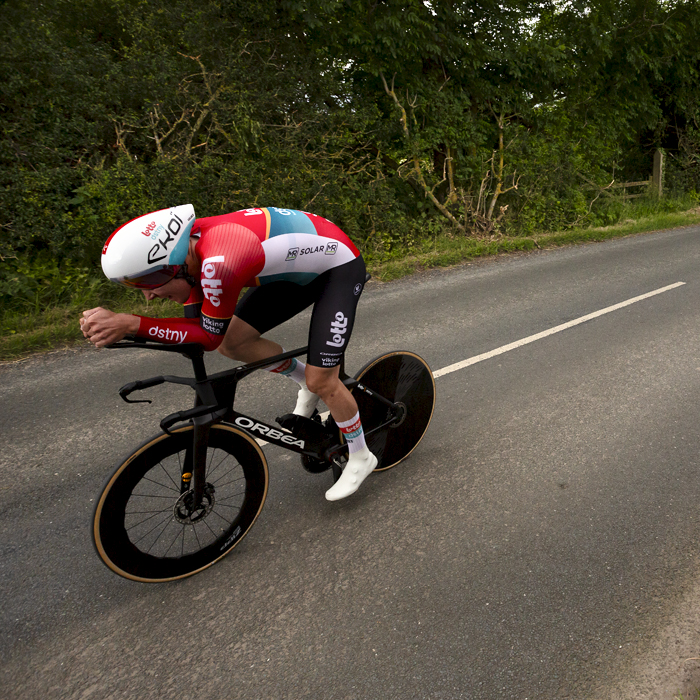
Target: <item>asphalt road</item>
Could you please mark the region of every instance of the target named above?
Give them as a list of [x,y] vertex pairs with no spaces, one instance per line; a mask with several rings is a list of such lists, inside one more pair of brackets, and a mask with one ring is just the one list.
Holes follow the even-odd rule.
[[[331,477],[305,473],[293,454],[266,446],[272,482],[263,513],[248,537],[227,557],[199,576],[171,584],[147,585],[120,579],[100,563],[90,544],[90,513],[101,484],[118,460],[156,431],[159,417],[190,405],[189,389],[163,386],[151,390],[153,405],[126,406],[116,394],[122,383],[163,373],[186,374],[187,360],[140,351],[82,351],[59,353],[0,368],[0,589],[0,698],[196,698],[449,699],[670,698],[699,680],[700,638],[700,476],[698,453],[700,442],[700,228],[693,227],[598,244],[501,258],[366,288],[347,360],[350,371],[386,349],[413,349],[438,370],[679,281],[685,284],[436,379],[438,401],[430,431],[406,464],[370,478],[352,498],[332,504],[323,499]],[[241,385],[241,409],[270,420],[292,407],[295,393],[292,382],[260,372]],[[269,334],[289,349],[305,344],[306,316]],[[214,353],[210,369],[225,369],[227,361]]]

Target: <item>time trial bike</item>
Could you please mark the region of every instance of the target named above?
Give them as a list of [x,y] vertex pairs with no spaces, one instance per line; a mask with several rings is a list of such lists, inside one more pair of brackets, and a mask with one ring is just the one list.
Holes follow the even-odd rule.
[[[183,578],[203,571],[231,551],[247,535],[263,508],[269,484],[268,465],[260,443],[271,443],[300,454],[303,467],[316,474],[330,469],[336,481],[347,458],[347,446],[330,414],[324,419],[316,412],[311,419],[289,414],[277,418],[277,427],[233,409],[238,382],[259,369],[307,353],[306,347],[211,375],[206,372],[203,347],[197,344],[168,345],[124,339],[110,348],[141,348],[180,353],[191,360],[195,377],[159,376],[126,384],[118,392],[127,403],[144,402],[128,398],[132,393],[165,383],[187,385],[195,391],[194,407],[168,415],[159,422],[162,432],[145,442],[119,464],[107,480],[94,507],[92,535],[97,554],[112,571],[124,577],[141,582],[164,582]],[[371,360],[352,378],[342,371],[341,378],[358,403],[368,446],[379,460],[375,471],[387,470],[408,457],[425,435],[435,406],[435,385],[431,370],[423,359],[412,352],[392,351]]]

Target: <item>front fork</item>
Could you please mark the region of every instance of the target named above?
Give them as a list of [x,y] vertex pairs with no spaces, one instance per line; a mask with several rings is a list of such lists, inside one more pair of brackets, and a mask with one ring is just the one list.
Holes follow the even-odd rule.
[[[188,446],[182,468],[180,489],[181,495],[191,490],[193,495],[191,506],[193,512],[198,510],[202,504],[206,483],[206,472],[207,452],[210,430],[214,420],[210,414],[193,418],[193,436],[192,443]],[[197,392],[195,407],[203,405],[216,405],[216,396],[209,385],[200,385],[195,387]],[[202,368],[203,378],[207,377]],[[202,377],[196,377],[201,381]]]
[[206,467],[208,440],[212,422],[206,416],[193,419],[194,427],[192,444],[188,446],[182,470],[180,490],[182,494],[192,489],[193,496],[192,507],[195,511],[201,506],[206,482]]

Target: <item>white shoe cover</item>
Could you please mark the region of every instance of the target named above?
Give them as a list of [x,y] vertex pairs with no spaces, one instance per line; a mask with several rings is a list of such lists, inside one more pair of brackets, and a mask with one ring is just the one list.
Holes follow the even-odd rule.
[[365,479],[374,469],[377,465],[378,461],[376,457],[365,447],[364,449],[357,453],[351,454],[345,467],[339,479],[325,494],[326,499],[330,501],[335,501],[346,497],[354,493]]
[[308,390],[305,383],[301,383],[295,408],[293,412],[294,415],[302,416],[308,418],[312,416],[320,399],[320,397]]

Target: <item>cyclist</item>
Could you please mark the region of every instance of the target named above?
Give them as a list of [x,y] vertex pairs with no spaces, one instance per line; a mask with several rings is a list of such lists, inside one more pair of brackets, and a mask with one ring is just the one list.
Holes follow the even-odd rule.
[[[195,342],[235,360],[251,363],[284,352],[282,346],[260,336],[313,304],[309,335],[308,365],[294,358],[266,369],[289,377],[300,385],[295,413],[310,418],[320,398],[326,404],[348,443],[349,458],[339,480],[325,493],[328,500],[338,500],[354,493],[378,462],[367,447],[356,402],[339,378],[339,367],[352,331],[357,303],[365,283],[365,265],[360,253],[340,228],[318,215],[275,207],[247,209],[223,215],[197,219],[192,205],[188,204],[147,214],[122,225],[106,240],[101,257],[103,270],[109,279],[142,290],[147,299],[166,298],[185,305],[185,318],[152,319],[147,317],[114,313],[100,307],[84,311],[80,323],[83,335],[98,347],[113,343],[129,335],[164,343]],[[243,287],[251,288],[237,301]]]

